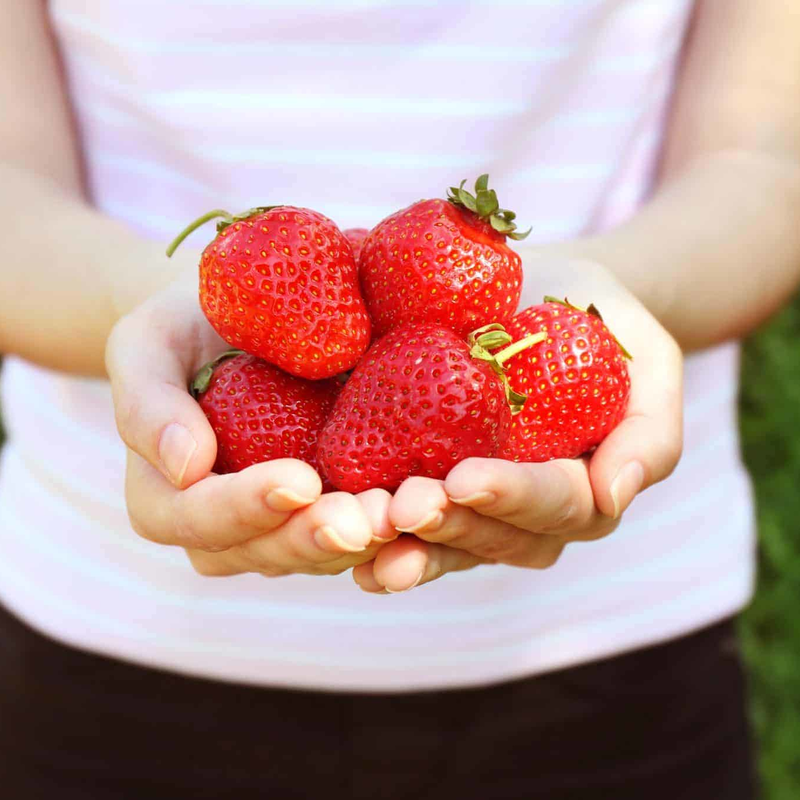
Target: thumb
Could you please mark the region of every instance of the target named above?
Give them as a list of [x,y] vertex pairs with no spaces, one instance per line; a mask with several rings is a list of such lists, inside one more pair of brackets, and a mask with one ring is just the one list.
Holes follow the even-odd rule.
[[154,315],[143,309],[119,321],[111,333],[106,347],[106,367],[111,383],[117,429],[127,446],[146,460],[178,488],[188,487],[209,474],[216,459],[217,448],[216,437],[204,413],[187,389],[195,364],[202,354],[196,351],[199,347],[196,343],[183,350],[174,342],[188,341],[198,343],[197,331],[184,331],[180,315],[173,316],[168,326],[153,321]]
[[683,435],[682,428],[682,359],[679,348],[669,339],[663,347],[652,347],[654,352],[632,363],[630,368],[631,392],[626,416],[601,444],[590,460],[589,472],[597,506],[605,514],[616,519],[625,510],[638,492],[668,477],[677,465],[681,455]]

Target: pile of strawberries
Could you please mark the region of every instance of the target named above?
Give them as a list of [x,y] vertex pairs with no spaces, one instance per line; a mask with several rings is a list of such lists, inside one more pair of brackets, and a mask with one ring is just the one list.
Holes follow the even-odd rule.
[[213,328],[234,348],[202,369],[191,387],[216,432],[218,443],[217,472],[233,472],[259,462],[286,457],[302,459],[319,470],[327,486],[354,493],[376,487],[392,490],[412,474],[442,479],[454,465],[471,455],[532,462],[579,456],[595,447],[622,420],[631,387],[624,358],[629,357],[592,306],[585,310],[554,297],[517,313],[522,284],[522,261],[506,242],[528,235],[517,232],[514,213],[501,208],[485,174],[476,181],[474,194],[453,186],[446,199],[423,200],[393,214],[371,229],[342,230],[317,211],[287,205],[255,208],[237,216],[214,210],[191,225],[170,245],[169,255],[188,234],[210,219],[219,218],[216,238],[204,249],[200,264],[200,305]]

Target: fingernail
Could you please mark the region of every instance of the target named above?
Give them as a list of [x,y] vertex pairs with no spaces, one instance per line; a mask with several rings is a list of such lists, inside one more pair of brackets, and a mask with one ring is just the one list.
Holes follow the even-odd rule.
[[398,534],[405,531],[398,531],[400,530],[395,528],[388,531],[386,536],[381,535],[377,532],[373,531],[371,542],[372,543],[378,542],[382,543],[386,543],[394,540],[398,538]]
[[420,572],[418,577],[413,584],[405,589],[399,590],[392,590],[385,586],[385,591],[390,594],[396,594],[405,592],[410,590],[414,588],[419,584],[423,577],[425,571],[423,568]]
[[431,532],[440,528],[444,521],[444,515],[442,511],[438,510],[434,510],[424,517],[417,523],[411,526],[408,526],[396,529],[401,532],[414,533],[424,530]]
[[314,533],[314,540],[321,548],[329,552],[360,552],[366,549],[366,544],[359,542],[350,542],[343,538],[336,529],[331,526],[325,525],[317,529]]
[[164,430],[160,438],[158,452],[161,463],[167,476],[175,486],[180,487],[191,459],[198,446],[196,441],[188,429],[179,423],[171,423]]
[[278,512],[291,511],[310,505],[315,502],[314,498],[305,497],[298,494],[289,489],[283,488],[272,489],[266,496],[265,500],[268,506]]
[[487,505],[495,502],[497,498],[494,492],[485,491],[481,492],[477,492],[461,498],[450,497],[451,502],[461,505],[473,507],[476,506]]
[[618,472],[611,485],[610,492],[614,508],[613,518],[617,519],[629,505],[640,490],[644,481],[644,473],[642,465],[637,461],[632,461],[623,466]]

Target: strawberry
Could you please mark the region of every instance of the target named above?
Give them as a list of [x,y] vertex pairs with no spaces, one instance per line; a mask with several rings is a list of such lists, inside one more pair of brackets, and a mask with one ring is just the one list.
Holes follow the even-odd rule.
[[187,235],[204,222],[217,216],[224,217],[217,225],[217,237],[204,249],[200,263],[200,306],[211,324],[226,342],[274,364],[295,375],[311,379],[326,378],[350,369],[365,351],[370,341],[370,323],[358,284],[357,270],[349,241],[332,221],[316,211],[288,206],[260,207],[235,216],[223,211],[212,211],[189,226],[168,248],[168,256]]
[[343,231],[345,236],[351,244],[353,251],[354,258],[358,264],[358,262],[363,244],[363,242],[369,231],[365,228],[348,228]]
[[594,305],[585,310],[557,298],[546,297],[544,303],[526,309],[515,316],[508,324],[508,333],[517,338],[543,332],[544,340],[508,360],[506,365],[509,384],[515,391],[527,394],[528,398],[520,414],[513,418],[510,437],[499,455],[509,460],[535,462],[580,456],[598,445],[623,418],[629,397],[630,381],[625,359],[631,357],[611,333]]
[[371,230],[364,242],[359,262],[359,272],[364,296],[374,327],[375,336],[379,336],[404,323],[433,323],[449,327],[462,337],[483,323],[502,323],[515,314],[521,291],[522,277],[521,259],[506,243],[506,238],[521,239],[529,234],[516,231],[513,212],[500,209],[495,192],[487,188],[488,176],[483,174],[476,182],[475,197],[460,187],[451,189],[447,200],[436,199],[422,200],[388,217]]
[[317,469],[317,444],[319,432],[334,404],[340,385],[336,380],[309,381],[292,376],[256,357],[233,349],[201,368],[191,387],[216,434],[218,450],[214,471],[221,473],[237,472],[254,464],[280,458],[301,459]]
[[[525,398],[507,390],[502,366],[503,360],[531,342],[522,341],[493,356],[488,350],[512,341],[496,324],[475,331],[468,342],[444,326],[406,324],[374,342],[348,379],[320,435],[318,454],[321,471],[335,487],[353,493],[380,486],[391,491],[412,474],[442,479],[456,463],[470,456],[494,457],[508,437],[512,413],[510,402],[516,409]],[[542,336],[529,338],[537,342]]]

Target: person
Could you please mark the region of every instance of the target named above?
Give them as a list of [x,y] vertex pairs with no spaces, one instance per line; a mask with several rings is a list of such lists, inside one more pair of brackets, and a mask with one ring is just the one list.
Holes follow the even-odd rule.
[[[0,337],[6,441],[0,474],[0,749],[0,779],[14,797],[168,798],[330,794],[395,797],[753,798],[755,786],[734,620],[752,593],[754,540],[750,484],[739,458],[736,424],[738,341],[787,301],[800,276],[800,17],[782,0],[697,0],[423,4],[399,2],[192,3],[3,0],[0,58],[0,200],[6,227],[6,258],[0,274]],[[197,232],[169,263],[162,250],[184,223],[206,210],[288,202],[318,209],[343,227],[371,225],[405,205],[483,172],[534,233],[518,247],[526,269],[521,307],[551,293],[596,306],[633,355],[627,417],[591,457],[532,465],[471,458],[440,481],[412,477],[395,492],[321,493],[319,476],[291,459],[259,464],[234,475],[214,475],[214,434],[185,386],[196,368],[225,347],[198,310],[196,263],[203,236]]]

